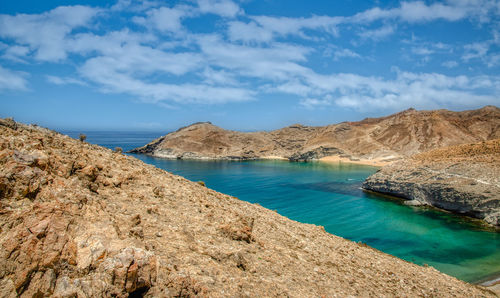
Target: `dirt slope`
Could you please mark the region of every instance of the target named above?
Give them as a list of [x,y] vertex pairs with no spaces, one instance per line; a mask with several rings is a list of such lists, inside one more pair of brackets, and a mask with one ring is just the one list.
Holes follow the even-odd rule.
[[3,120],[0,126],[0,296],[5,297],[60,297],[193,296],[225,297],[246,296],[264,297],[272,296],[311,297],[329,296],[402,296],[481,297],[494,296],[490,291],[460,281],[428,267],[421,267],[327,233],[321,227],[294,222],[269,210],[211,190],[127,156],[96,146],[81,142],[42,128],[22,125]]
[[321,127],[310,127],[295,125],[269,132],[261,132],[245,133],[225,130],[209,123],[197,123],[166,135],[141,148],[135,149],[131,152],[149,154],[160,157],[173,158],[250,159],[278,157],[294,160],[304,160],[319,159],[326,156],[339,156],[353,159],[376,160],[394,160],[436,148],[500,138],[500,109],[492,105],[477,110],[456,112],[446,110],[418,111],[411,109],[385,117],[369,119],[357,122],[347,122]]

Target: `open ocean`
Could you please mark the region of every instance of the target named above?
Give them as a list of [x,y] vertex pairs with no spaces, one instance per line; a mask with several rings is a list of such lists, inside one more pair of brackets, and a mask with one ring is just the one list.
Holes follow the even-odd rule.
[[[500,274],[500,233],[484,230],[464,218],[436,210],[406,206],[399,201],[388,199],[363,192],[360,187],[364,179],[376,171],[374,167],[350,164],[331,164],[319,162],[295,163],[284,161],[203,161],[167,160],[141,155],[131,155],[145,162],[194,181],[203,180],[208,187],[253,203],[257,203],[296,221],[321,225],[330,233],[355,241],[361,241],[384,252],[421,265],[427,264],[443,272],[469,282],[477,282]],[[125,151],[144,145],[167,132],[90,132],[85,132],[88,142],[110,148],[121,147]],[[77,139],[80,131],[61,131]]]

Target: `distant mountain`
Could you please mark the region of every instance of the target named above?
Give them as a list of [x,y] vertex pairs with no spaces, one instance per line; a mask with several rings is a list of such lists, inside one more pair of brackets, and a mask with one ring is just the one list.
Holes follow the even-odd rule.
[[132,150],[133,153],[140,153],[167,158],[194,159],[246,159],[279,158],[300,161],[318,159],[329,156],[337,156],[357,160],[373,160],[392,161],[418,153],[447,146],[478,142],[485,140],[500,138],[500,108],[493,106],[486,106],[480,109],[458,112],[443,110],[420,111],[409,109],[383,118],[369,118],[356,122],[346,122],[320,127],[309,127],[298,124],[268,132],[241,132],[226,130],[207,122],[193,124],[157,139],[143,147]]

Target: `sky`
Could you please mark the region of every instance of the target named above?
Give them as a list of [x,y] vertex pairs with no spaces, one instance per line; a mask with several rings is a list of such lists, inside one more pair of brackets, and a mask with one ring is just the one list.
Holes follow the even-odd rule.
[[408,108],[465,110],[490,105],[500,106],[500,0],[401,1],[205,0],[168,1],[52,1],[0,0],[0,116],[61,130],[170,130],[199,121],[209,121],[224,128],[247,131],[275,129],[296,123],[307,125],[322,125],[388,115]]

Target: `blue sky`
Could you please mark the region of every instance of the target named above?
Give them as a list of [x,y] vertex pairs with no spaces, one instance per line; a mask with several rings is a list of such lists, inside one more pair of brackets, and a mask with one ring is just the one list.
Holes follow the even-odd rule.
[[38,124],[56,129],[169,130],[198,121],[210,121],[225,128],[243,130],[274,129],[295,123],[322,125],[385,115],[409,108],[462,110],[500,104],[500,2],[491,0],[409,1],[289,1],[265,0],[115,1],[0,1],[0,117],[13,117],[19,121]]

